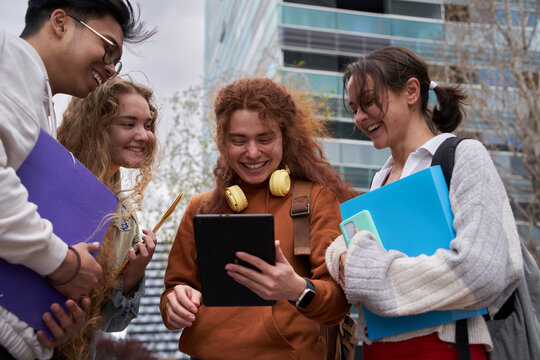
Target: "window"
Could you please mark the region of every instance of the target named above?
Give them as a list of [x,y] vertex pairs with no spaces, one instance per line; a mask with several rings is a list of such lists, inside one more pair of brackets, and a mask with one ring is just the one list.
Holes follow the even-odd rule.
[[340,9],[360,11],[369,12],[380,13],[384,13],[384,0],[284,0],[284,2],[300,4],[307,5],[327,7]]
[[366,135],[355,126],[352,120],[349,122],[330,120],[326,122],[326,124],[329,135],[334,138],[346,139],[359,140],[370,140]]
[[324,70],[329,71],[342,72],[347,64],[355,60],[355,58],[346,56],[336,55],[317,54],[305,52],[284,50],[283,53],[284,65],[286,66],[299,67],[305,69]]
[[469,9],[467,5],[459,4],[452,4],[444,4],[444,8],[445,18],[446,21],[461,22],[470,22],[470,16]]

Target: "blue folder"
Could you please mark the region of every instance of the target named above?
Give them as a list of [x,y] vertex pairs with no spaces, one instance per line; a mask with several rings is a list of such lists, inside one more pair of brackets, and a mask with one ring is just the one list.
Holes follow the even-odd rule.
[[[42,129],[35,146],[18,170],[17,174],[28,191],[28,200],[38,206],[37,210],[41,217],[51,221],[54,233],[70,245],[85,241],[92,242],[101,242],[108,227],[108,222],[103,223],[104,217],[115,212],[118,202],[117,197],[65,148]],[[0,274],[4,274],[0,283],[0,304],[37,330],[43,330],[52,337],[41,317],[43,313],[50,311],[50,305],[56,302],[65,308],[65,297],[55,290],[41,275],[22,265],[12,264],[0,258]]]
[[[395,249],[413,258],[422,254],[431,255],[441,248],[449,250],[449,244],[455,237],[455,232],[453,228],[453,216],[450,205],[448,189],[440,166],[434,166],[394,182],[345,202],[340,205],[342,219],[347,219],[364,210],[368,210],[376,227],[381,242],[385,249]],[[384,337],[480,315],[487,313],[486,309],[474,310],[462,310],[434,311],[402,317],[384,317],[375,314],[364,306],[364,312],[370,340],[376,340]]]

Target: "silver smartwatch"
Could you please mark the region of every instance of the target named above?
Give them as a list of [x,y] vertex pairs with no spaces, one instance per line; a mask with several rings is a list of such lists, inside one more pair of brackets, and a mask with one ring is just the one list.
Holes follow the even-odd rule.
[[298,299],[295,304],[296,307],[302,310],[305,310],[312,301],[314,298],[316,294],[315,289],[312,283],[307,279],[305,279],[306,283],[307,283],[307,287],[300,295]]

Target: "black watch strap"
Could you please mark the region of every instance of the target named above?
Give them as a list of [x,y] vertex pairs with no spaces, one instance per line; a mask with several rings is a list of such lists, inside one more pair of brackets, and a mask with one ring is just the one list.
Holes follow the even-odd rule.
[[305,278],[304,279],[306,282],[307,287],[306,288],[301,294],[299,298],[296,302],[294,301],[289,300],[290,303],[298,308],[303,310],[304,309],[310,304],[316,294],[314,285],[311,281]]

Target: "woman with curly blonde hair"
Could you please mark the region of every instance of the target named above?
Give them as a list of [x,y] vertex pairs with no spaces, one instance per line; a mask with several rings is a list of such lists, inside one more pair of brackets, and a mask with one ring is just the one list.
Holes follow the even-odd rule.
[[[137,314],[141,298],[144,293],[144,271],[155,250],[156,238],[152,231],[143,229],[142,243],[139,239],[139,230],[135,211],[140,210],[144,190],[151,179],[157,147],[155,136],[156,121],[158,113],[152,92],[149,88],[124,77],[117,77],[100,86],[85,99],[73,98],[64,113],[62,123],[58,130],[58,140],[68,149],[101,181],[120,198],[120,204],[100,248],[97,258],[103,269],[103,276],[98,286],[90,292],[91,305],[86,314],[86,321],[82,328],[80,336],[61,346],[58,351],[64,358],[83,359],[89,358],[96,330],[100,329],[107,332],[122,331]],[[122,190],[121,168],[138,169],[133,189]],[[119,268],[129,258],[129,263],[121,275],[116,276]]]
[[[247,359],[281,359],[286,358],[325,359],[326,341],[320,336],[319,323],[330,325],[336,324],[347,314],[349,307],[340,288],[330,277],[324,262],[325,249],[339,233],[340,214],[339,203],[356,195],[350,187],[342,181],[325,158],[317,141],[323,130],[322,121],[315,118],[315,104],[305,96],[298,96],[286,87],[266,78],[250,78],[235,81],[220,90],[215,101],[216,127],[216,142],[220,155],[214,168],[215,189],[192,198],[185,212],[172,247],[165,276],[165,290],[161,298],[161,313],[167,327],[171,329],[184,328],[180,340],[180,350],[198,359],[224,358]],[[227,264],[226,271],[236,281],[266,300],[277,300],[272,307],[206,307],[203,303],[193,230],[193,216],[197,213],[231,214],[234,210],[244,214],[272,214],[274,218],[276,264],[272,265],[246,253],[237,252],[236,257],[258,268],[261,272],[236,264]],[[295,255],[292,217],[290,213],[294,189],[309,182],[311,194],[308,226],[310,242],[304,255]],[[292,190],[285,187],[276,191],[271,175],[280,169],[286,169]],[[244,207],[236,207],[228,203],[226,193],[234,189],[235,196],[244,193]],[[253,241],[257,241],[259,234],[253,233]]]

